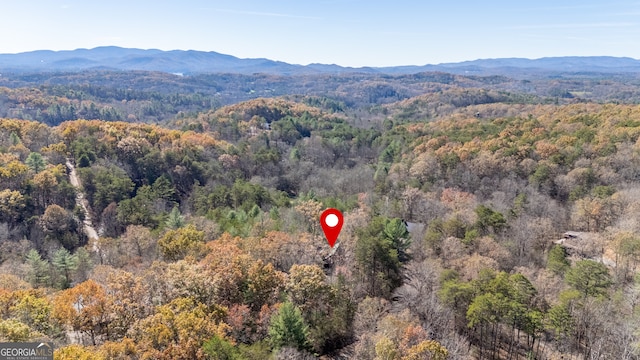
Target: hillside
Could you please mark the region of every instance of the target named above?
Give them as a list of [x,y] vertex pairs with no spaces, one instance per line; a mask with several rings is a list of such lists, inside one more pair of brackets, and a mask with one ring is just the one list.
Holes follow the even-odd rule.
[[502,102],[514,104],[568,104],[588,101],[603,103],[610,102],[634,104],[640,102],[640,82],[636,77],[611,74],[576,74],[566,73],[556,76],[539,76],[524,80],[503,76],[456,75],[442,72],[427,72],[408,75],[356,74],[277,75],[205,74],[181,76],[158,72],[87,71],[83,72],[5,73],[0,78],[0,117],[40,121],[50,125],[77,118],[150,123],[161,123],[191,116],[219,107],[253,99],[287,97],[295,101],[302,99],[329,112],[343,114],[359,121],[358,127],[383,122],[390,109],[402,107],[402,114],[395,120],[416,120],[415,106],[423,100],[429,103],[422,115],[433,117],[446,114],[461,106],[476,104]]
[[[0,341],[53,341],[57,359],[314,359],[477,359],[638,358],[640,226],[640,114],[635,79],[615,76],[515,79],[503,76],[478,76],[426,73],[407,75],[216,75],[176,76],[157,72],[101,72],[3,75],[0,93],[0,318]],[[334,250],[328,247],[318,224],[319,213],[330,206],[344,212],[345,225]],[[230,93],[240,82],[255,92],[236,102]],[[72,186],[66,161],[74,165],[83,188]],[[96,241],[82,229],[87,215],[99,233]],[[76,206],[79,191],[87,206]]]

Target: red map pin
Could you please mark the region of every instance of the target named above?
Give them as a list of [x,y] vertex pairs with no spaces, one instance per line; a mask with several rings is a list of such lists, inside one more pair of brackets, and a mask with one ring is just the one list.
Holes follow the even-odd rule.
[[342,228],[343,224],[343,215],[339,210],[332,208],[327,209],[321,214],[320,221],[323,231],[331,248],[333,248]]

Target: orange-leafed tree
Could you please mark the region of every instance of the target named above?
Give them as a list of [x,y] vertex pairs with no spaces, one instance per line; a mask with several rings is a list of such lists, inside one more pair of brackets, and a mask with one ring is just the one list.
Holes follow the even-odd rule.
[[203,343],[214,336],[226,339],[226,335],[229,329],[228,325],[222,321],[227,316],[227,309],[216,305],[208,306],[197,301],[192,298],[177,298],[168,304],[157,307],[154,314],[138,322],[132,330],[134,338],[139,345],[142,353],[142,358],[169,359],[205,359],[202,347]]
[[120,339],[124,337],[135,322],[151,314],[152,310],[150,295],[147,286],[143,283],[142,279],[128,272],[120,270],[117,270],[110,273],[107,277],[107,284],[105,290],[110,299],[109,303],[110,313],[112,320],[109,330],[110,338],[116,339]]
[[54,299],[52,317],[62,324],[67,325],[71,330],[80,332],[82,334],[88,336],[92,345],[96,345],[100,340],[109,334],[111,318],[110,313],[110,302],[104,288],[100,285],[92,280],[88,280],[70,289],[65,290],[59,293]]
[[245,303],[249,305],[251,309],[257,312],[265,305],[272,305],[276,303],[284,284],[285,278],[284,274],[276,270],[270,263],[264,264],[260,259],[251,265],[247,272],[247,288],[244,297]]

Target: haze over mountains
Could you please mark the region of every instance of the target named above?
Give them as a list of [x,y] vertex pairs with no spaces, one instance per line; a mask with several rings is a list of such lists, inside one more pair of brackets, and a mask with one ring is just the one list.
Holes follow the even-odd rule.
[[285,75],[304,74],[331,74],[356,72],[365,73],[394,74],[408,74],[429,71],[442,71],[451,73],[485,75],[499,74],[504,75],[530,73],[568,72],[623,73],[640,73],[640,61],[633,58],[600,56],[594,57],[551,57],[532,60],[520,58],[487,59],[434,65],[389,67],[375,68],[370,67],[354,68],[321,64],[299,65],[265,59],[243,59],[215,52],[173,50],[167,51],[153,49],[147,50],[109,46],[90,49],[82,49],[63,51],[42,50],[15,54],[0,54],[0,70],[14,72],[109,70],[138,70],[185,74],[206,73],[229,73],[248,74],[261,73]]

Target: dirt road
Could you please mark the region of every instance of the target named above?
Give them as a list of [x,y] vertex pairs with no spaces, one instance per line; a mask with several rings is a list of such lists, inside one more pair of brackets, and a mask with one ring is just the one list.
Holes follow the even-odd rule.
[[77,205],[81,206],[85,214],[85,216],[83,224],[85,233],[90,239],[97,240],[98,238],[98,234],[93,225],[91,217],[89,210],[89,205],[82,191],[81,184],[76,172],[75,166],[71,162],[68,158],[66,164],[70,171],[69,175],[70,179],[71,185],[75,187],[77,191],[77,195],[76,200]]

